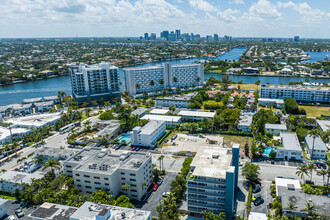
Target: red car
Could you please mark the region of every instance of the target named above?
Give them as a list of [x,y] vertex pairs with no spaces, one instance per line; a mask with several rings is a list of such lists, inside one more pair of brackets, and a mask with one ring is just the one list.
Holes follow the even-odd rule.
[[158,189],[159,185],[157,184],[155,184],[153,188],[153,191],[156,191]]
[[136,150],[135,149],[135,147],[132,147],[132,151]]

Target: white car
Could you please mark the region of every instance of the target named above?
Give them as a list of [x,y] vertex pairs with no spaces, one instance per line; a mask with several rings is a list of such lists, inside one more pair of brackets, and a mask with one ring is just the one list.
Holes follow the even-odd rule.
[[13,215],[11,215],[6,219],[11,220],[16,220],[16,217]]
[[162,195],[162,197],[166,197],[165,198],[170,195],[170,192],[164,192]]

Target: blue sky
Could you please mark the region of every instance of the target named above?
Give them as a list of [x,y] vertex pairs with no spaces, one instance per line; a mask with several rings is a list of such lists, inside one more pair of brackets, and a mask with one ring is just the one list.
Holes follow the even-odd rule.
[[155,32],[159,36],[160,31],[180,29],[182,33],[188,32],[199,33],[203,35],[216,33],[220,35],[231,35],[235,37],[292,37],[296,35],[308,38],[330,38],[330,0],[207,0],[1,0],[0,9],[0,38],[13,37],[71,37],[75,36],[84,37],[95,37],[139,36],[146,32]]

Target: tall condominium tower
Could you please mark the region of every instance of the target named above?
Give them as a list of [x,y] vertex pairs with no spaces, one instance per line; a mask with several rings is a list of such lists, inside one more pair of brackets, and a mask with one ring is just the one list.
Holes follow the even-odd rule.
[[109,100],[114,97],[120,96],[120,84],[119,77],[118,68],[109,64],[110,63],[101,62],[100,64],[94,65],[88,65],[81,63],[78,65],[70,65],[70,76],[71,80],[72,94],[74,98],[77,102],[82,102],[86,101],[89,102],[95,99],[102,99]]
[[125,84],[125,88],[127,92],[131,95],[140,94],[144,92],[151,92],[155,90],[161,91],[165,88],[173,87],[198,86],[202,85],[204,81],[204,66],[201,64],[171,65],[171,63],[166,63],[156,66],[145,67],[139,68],[132,68],[124,69]]

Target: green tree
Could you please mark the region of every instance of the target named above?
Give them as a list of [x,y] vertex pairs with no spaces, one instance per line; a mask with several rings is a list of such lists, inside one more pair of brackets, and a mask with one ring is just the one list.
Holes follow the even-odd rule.
[[164,80],[162,79],[160,79],[159,82],[159,84],[163,85],[164,84]]
[[173,82],[175,83],[179,82],[178,81],[177,77],[173,77]]
[[309,174],[308,168],[306,164],[302,164],[301,166],[297,167],[296,172],[296,173],[301,179],[305,180],[304,175],[309,176],[308,172]]
[[54,171],[55,169],[59,170],[61,166],[60,164],[61,163],[56,160],[51,158],[49,158],[47,162],[44,164],[42,169],[44,170],[49,167],[51,168],[51,171],[54,175]]
[[317,168],[315,164],[313,163],[309,163],[307,166],[307,167],[309,171],[310,177],[311,182],[312,180],[313,170],[314,172]]
[[305,202],[305,206],[304,210],[306,210],[308,214],[308,216],[313,217],[315,217],[316,213],[315,208],[315,206],[309,202],[307,202],[306,204]]
[[100,141],[101,145],[106,146],[107,146],[108,142],[108,139],[106,137],[102,137],[102,139]]
[[150,82],[150,86],[152,86],[152,88],[155,84],[154,80],[151,80]]
[[122,189],[125,190],[125,193],[127,196],[129,189],[130,191],[131,185],[126,183],[126,184],[122,186]]
[[317,170],[317,174],[318,176],[322,176],[323,180],[323,184],[325,181],[325,177],[327,174],[327,170],[325,169],[320,169],[322,170]]
[[310,155],[311,159],[315,158],[314,157],[314,150],[315,140],[318,136],[319,138],[320,132],[318,129],[312,129],[310,132],[311,139],[312,137],[313,139],[312,151]]
[[140,90],[141,87],[140,84],[136,84],[136,90]]
[[162,171],[164,169],[163,164],[163,159],[166,157],[164,155],[160,155],[157,160],[159,161],[160,165],[160,170]]
[[223,212],[218,215],[217,215],[212,212],[202,211],[203,219],[204,220],[223,220],[227,219],[225,217],[225,213],[223,213]]
[[173,105],[169,107],[169,110],[173,112],[174,112],[176,108],[175,105]]
[[260,84],[260,80],[257,80],[255,83],[256,86],[257,84],[257,90],[258,92],[258,87]]
[[251,184],[256,182],[257,181],[260,174],[259,169],[260,171],[260,167],[259,166],[252,163],[246,162],[243,167],[242,170],[242,176],[244,176]]

